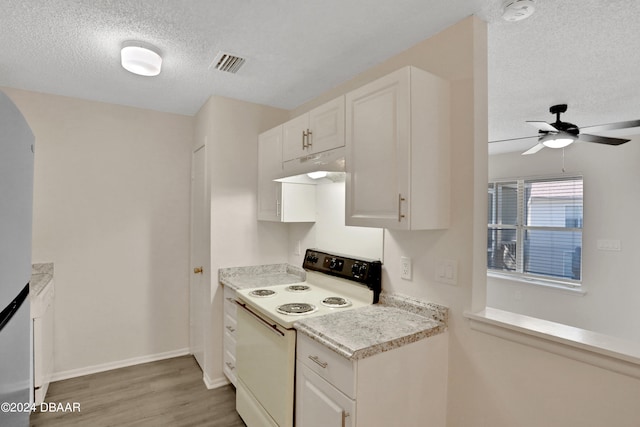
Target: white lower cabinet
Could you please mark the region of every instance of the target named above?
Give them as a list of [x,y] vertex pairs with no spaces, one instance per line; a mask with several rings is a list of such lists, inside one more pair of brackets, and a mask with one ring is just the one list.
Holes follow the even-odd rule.
[[234,386],[236,386],[236,341],[237,319],[236,317],[237,307],[235,300],[236,293],[234,289],[224,286],[224,319],[223,324],[224,330],[223,349],[224,347],[223,360],[223,371],[225,375]]
[[319,343],[301,334],[297,336],[296,392],[296,427],[444,427],[446,423],[446,402],[448,361],[448,333],[444,333],[361,359],[351,360],[345,358]]
[[297,395],[296,406],[296,426],[313,427],[328,427],[333,426],[340,427],[355,427],[356,403],[332,385],[303,364],[299,362],[297,371],[296,382]]

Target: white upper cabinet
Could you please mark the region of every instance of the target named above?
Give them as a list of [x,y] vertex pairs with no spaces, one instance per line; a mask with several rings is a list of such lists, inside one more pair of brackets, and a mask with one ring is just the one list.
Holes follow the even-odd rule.
[[282,169],[282,126],[279,126],[259,135],[258,142],[258,220],[276,221],[280,221],[281,216],[280,201],[280,183],[272,181]]
[[283,154],[282,161],[287,161],[313,154],[345,146],[345,112],[344,95],[340,97],[326,103],[305,114],[286,122],[283,126]]
[[449,103],[449,85],[447,81],[414,67],[406,67],[346,94],[346,225],[406,230],[442,229],[449,227],[450,205]]
[[314,222],[316,217],[315,190],[315,185],[284,183],[272,181],[282,172],[282,153],[283,127],[282,125],[258,135],[258,209],[257,216],[258,220],[282,222]]

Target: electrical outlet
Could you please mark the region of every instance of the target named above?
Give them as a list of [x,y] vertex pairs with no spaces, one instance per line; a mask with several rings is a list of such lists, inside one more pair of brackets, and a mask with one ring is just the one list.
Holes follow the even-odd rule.
[[402,256],[400,259],[401,271],[401,278],[407,280],[411,280],[412,278],[412,269],[411,258]]

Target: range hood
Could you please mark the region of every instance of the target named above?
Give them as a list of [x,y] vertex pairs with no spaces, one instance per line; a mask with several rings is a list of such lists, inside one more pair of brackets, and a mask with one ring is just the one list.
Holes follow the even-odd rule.
[[283,162],[283,168],[282,173],[277,176],[275,180],[282,182],[298,182],[313,183],[313,179],[309,178],[307,174],[318,172],[327,172],[331,175],[335,172],[345,172],[345,148],[341,147],[322,152],[308,155],[300,158]]

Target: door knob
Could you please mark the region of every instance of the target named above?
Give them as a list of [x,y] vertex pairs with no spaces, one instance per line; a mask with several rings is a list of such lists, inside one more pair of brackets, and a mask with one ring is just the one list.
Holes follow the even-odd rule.
[[202,274],[203,272],[203,268],[201,267],[195,267],[193,270],[195,274]]

